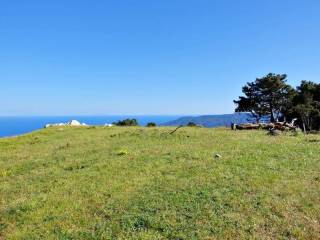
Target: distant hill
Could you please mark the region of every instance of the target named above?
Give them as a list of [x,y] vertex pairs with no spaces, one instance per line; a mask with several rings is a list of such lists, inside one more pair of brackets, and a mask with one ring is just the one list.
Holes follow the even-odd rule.
[[160,125],[167,126],[173,126],[186,125],[190,122],[192,122],[198,125],[199,125],[210,128],[215,127],[225,126],[229,126],[232,124],[230,123],[240,124],[250,122],[252,121],[252,115],[249,113],[232,113],[234,114],[213,115],[193,116],[182,117],[172,121],[171,121]]

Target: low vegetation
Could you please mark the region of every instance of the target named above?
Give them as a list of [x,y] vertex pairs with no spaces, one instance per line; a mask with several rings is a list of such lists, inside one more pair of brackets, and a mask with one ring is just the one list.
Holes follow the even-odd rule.
[[278,136],[268,136],[265,131],[233,131],[225,129],[182,128],[172,134],[173,128],[112,127],[108,128],[66,127],[53,127],[20,137],[0,139],[0,239],[180,239],[320,239],[320,135],[302,135],[294,136],[289,133],[284,133]]
[[197,124],[193,122],[190,122],[186,125],[189,127],[196,127],[197,125]]
[[117,122],[114,122],[113,125],[120,126],[137,126],[139,125],[137,120],[135,119],[124,119],[126,120],[121,120]]
[[148,122],[146,126],[149,127],[156,127],[157,126],[156,123],[152,122],[149,122],[149,124]]

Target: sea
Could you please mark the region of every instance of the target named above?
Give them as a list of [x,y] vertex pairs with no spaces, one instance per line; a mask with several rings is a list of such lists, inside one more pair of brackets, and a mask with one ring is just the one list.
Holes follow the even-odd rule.
[[10,137],[28,133],[43,128],[46,124],[59,123],[64,123],[72,120],[76,120],[82,123],[89,125],[99,125],[110,124],[117,121],[122,120],[129,118],[134,118],[138,120],[139,125],[144,126],[149,122],[154,122],[158,125],[177,119],[182,116],[174,116],[156,115],[146,116],[148,115],[133,116],[127,115],[129,116],[121,115],[118,116],[114,115],[108,115],[106,116],[31,116],[9,116],[0,116],[0,137]]

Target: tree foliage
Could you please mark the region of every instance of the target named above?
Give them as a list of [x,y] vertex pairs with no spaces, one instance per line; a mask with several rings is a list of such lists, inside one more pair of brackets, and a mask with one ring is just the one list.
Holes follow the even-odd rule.
[[253,82],[249,82],[241,89],[245,96],[240,96],[239,99],[233,102],[237,105],[236,112],[251,112],[258,122],[263,116],[268,115],[270,116],[270,121],[273,122],[280,117],[283,112],[289,107],[290,99],[294,96],[294,91],[291,86],[286,83],[287,74],[276,74],[270,73],[264,77],[258,78]]
[[292,117],[297,117],[300,124],[304,125],[307,130],[320,130],[320,85],[309,81],[302,81],[301,84],[297,88],[295,97],[293,99],[293,103],[289,113]]
[[320,84],[309,81],[302,81],[300,85],[295,89],[286,83],[287,81],[287,74],[276,74],[270,73],[264,77],[258,78],[253,82],[248,82],[242,89],[244,96],[240,96],[239,99],[233,102],[237,105],[236,112],[251,112],[258,122],[262,118],[268,115],[272,123],[280,118],[289,121],[297,117],[299,125],[307,130],[320,130]]

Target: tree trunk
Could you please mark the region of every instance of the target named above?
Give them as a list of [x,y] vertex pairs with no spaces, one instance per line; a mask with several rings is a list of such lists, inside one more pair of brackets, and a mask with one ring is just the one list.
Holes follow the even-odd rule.
[[270,119],[271,124],[272,123],[275,122],[274,114],[271,110]]
[[273,123],[275,122],[275,119],[273,110],[273,106],[272,102],[268,103],[270,104],[269,108],[270,106],[270,122]]

